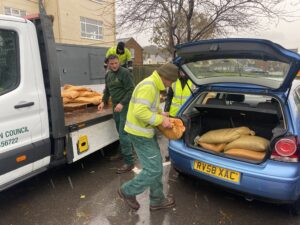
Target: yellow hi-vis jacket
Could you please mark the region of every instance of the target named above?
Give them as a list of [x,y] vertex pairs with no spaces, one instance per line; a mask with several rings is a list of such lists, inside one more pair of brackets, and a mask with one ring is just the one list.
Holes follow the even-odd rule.
[[131,56],[131,52],[127,49],[129,48],[124,48],[124,54],[117,54],[117,47],[111,47],[111,49],[110,47],[106,53],[106,57],[107,59],[109,55],[113,54],[118,55],[120,63],[120,65],[123,65],[129,61],[132,61]]
[[163,122],[163,116],[159,113],[161,113],[160,104],[160,92],[166,89],[157,71],[154,71],[151,76],[146,78],[137,85],[133,92],[129,105],[126,122],[124,130],[128,133],[138,136],[149,138],[153,137],[155,133],[155,127]]
[[183,89],[182,88],[181,81],[178,79],[173,83],[171,87],[173,91],[173,96],[170,108],[170,116],[176,116],[177,113],[180,108],[185,102],[189,97],[191,94],[192,83],[191,80],[187,80],[187,82]]

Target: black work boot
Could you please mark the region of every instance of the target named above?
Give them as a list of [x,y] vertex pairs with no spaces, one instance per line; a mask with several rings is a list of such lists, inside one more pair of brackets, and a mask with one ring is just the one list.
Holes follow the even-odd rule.
[[171,208],[175,206],[175,201],[173,197],[167,197],[162,203],[155,205],[150,205],[150,211],[153,211],[163,209]]
[[118,168],[116,172],[117,174],[121,174],[124,173],[129,172],[134,168],[134,164],[128,165],[129,164],[125,164],[123,165],[119,168]]
[[137,196],[129,196],[124,193],[123,192],[120,187],[118,190],[118,192],[119,196],[127,203],[129,207],[135,210],[138,210],[140,208],[140,204],[137,202],[136,197]]

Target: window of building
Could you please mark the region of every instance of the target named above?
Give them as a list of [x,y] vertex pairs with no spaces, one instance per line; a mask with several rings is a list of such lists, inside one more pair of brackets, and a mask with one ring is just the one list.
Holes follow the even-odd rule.
[[100,3],[99,4],[103,2],[103,0],[89,0],[96,3]]
[[19,69],[18,45],[17,41],[18,39],[17,33],[14,31],[0,29],[0,95],[2,95],[13,90],[14,89],[18,86],[20,78]]
[[130,49],[132,59],[136,58],[135,57],[135,49],[131,48]]
[[26,15],[26,11],[24,10],[16,9],[8,7],[5,7],[4,9],[5,15],[8,15],[20,17],[25,17]]
[[93,39],[98,40],[103,39],[103,25],[102,21],[95,20],[93,19],[89,19],[84,17],[80,17],[81,29],[81,37],[84,38]]

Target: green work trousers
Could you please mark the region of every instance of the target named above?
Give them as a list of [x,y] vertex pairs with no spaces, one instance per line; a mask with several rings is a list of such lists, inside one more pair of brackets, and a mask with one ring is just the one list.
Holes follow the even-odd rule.
[[[129,165],[132,165],[134,162],[132,152],[132,145],[128,135],[124,130],[128,108],[128,105],[124,105],[122,111],[120,112],[113,112],[113,115],[118,133],[119,133],[120,149],[122,155],[125,163]],[[115,107],[116,106],[113,106],[113,110]]]
[[163,191],[162,177],[163,171],[162,158],[156,136],[152,138],[147,138],[130,134],[128,135],[133,145],[142,166],[142,171],[136,176],[131,180],[123,184],[121,188],[124,193],[129,196],[135,196],[145,191],[146,188],[150,187],[150,205],[160,204],[165,198]]

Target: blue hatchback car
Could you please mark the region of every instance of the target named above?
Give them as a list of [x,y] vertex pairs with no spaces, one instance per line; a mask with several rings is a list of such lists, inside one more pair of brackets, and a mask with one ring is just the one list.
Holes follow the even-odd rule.
[[[178,112],[177,117],[181,118],[186,127],[185,135],[179,140],[169,142],[169,152],[171,163],[178,172],[195,176],[243,194],[248,198],[253,198],[282,203],[290,203],[297,214],[300,207],[300,118],[300,81],[294,79],[300,69],[300,55],[270,41],[259,39],[214,39],[184,44],[177,46],[175,63],[194,83],[198,87]],[[259,144],[251,139],[246,145],[248,149],[243,149],[238,145],[234,149],[226,150],[229,141],[225,143],[209,142],[204,144],[197,142],[205,134],[211,131],[218,131],[232,128],[241,128],[250,130],[267,144],[264,149],[252,150]],[[220,137],[223,141],[227,133],[223,133]],[[218,138],[218,132],[212,139]]]

